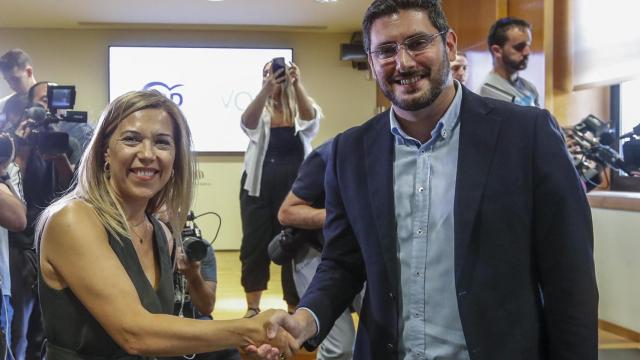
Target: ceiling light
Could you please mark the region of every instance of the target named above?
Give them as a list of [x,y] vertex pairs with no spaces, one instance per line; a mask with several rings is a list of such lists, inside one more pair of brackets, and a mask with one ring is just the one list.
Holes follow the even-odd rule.
[[316,2],[321,3],[334,3],[338,1],[336,0],[315,0]]

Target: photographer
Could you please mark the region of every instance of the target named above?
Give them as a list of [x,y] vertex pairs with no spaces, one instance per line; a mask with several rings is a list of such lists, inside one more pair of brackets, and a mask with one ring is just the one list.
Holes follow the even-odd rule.
[[[183,251],[178,255],[177,262],[177,271],[174,275],[175,293],[174,315],[201,320],[213,320],[211,314],[214,309],[216,297],[217,275],[215,254],[213,249],[208,243],[205,257],[201,261],[191,260]],[[240,354],[236,349],[231,348],[214,352],[197,354],[192,358],[199,360],[240,360]],[[176,360],[183,359],[183,357],[175,357]]]
[[[182,231],[183,246],[178,249],[176,262],[177,270],[174,274],[174,309],[173,314],[182,317],[204,320],[213,320],[212,314],[215,305],[217,281],[217,268],[215,254],[212,246],[203,240],[197,227],[194,222],[195,217],[191,211],[187,215],[187,223]],[[229,348],[224,350],[181,357],[173,357],[174,360],[188,359],[205,360],[241,360],[239,352],[235,349]],[[154,216],[170,228],[169,213],[164,205]]]
[[13,359],[11,352],[7,350],[11,341],[11,324],[13,313],[13,309],[11,305],[11,282],[9,260],[9,231],[22,231],[26,225],[26,209],[22,200],[19,170],[13,160],[15,152],[13,142],[9,135],[1,132],[0,137],[0,282],[2,294],[0,301],[0,329],[2,330],[3,340],[2,352],[7,354],[6,359]]
[[[320,108],[308,95],[302,81],[299,67],[292,62],[286,65],[283,58],[275,58],[264,65],[262,72],[262,88],[241,116],[241,128],[250,140],[245,155],[243,173],[241,179],[240,206],[243,232],[240,253],[242,265],[241,283],[244,289],[248,308],[245,317],[252,317],[260,312],[260,300],[269,280],[269,260],[267,249],[269,242],[281,229],[277,219],[277,213],[282,201],[288,192],[303,159],[311,150],[311,141],[319,130],[320,121],[324,116]],[[290,267],[286,264],[282,267],[281,276],[284,299],[287,303],[289,310],[293,311],[299,300],[293,281]]]
[[[36,285],[38,269],[34,245],[34,225],[41,212],[67,189],[73,177],[74,165],[80,159],[84,149],[80,146],[81,142],[69,133],[61,134],[57,116],[52,122],[52,115],[47,113],[49,109],[47,95],[48,87],[55,84],[47,82],[38,82],[29,89],[28,94],[29,109],[22,112],[26,115],[9,127],[17,146],[16,160],[24,177],[22,182],[27,209],[27,228],[19,233],[12,233],[10,252],[12,273],[14,315],[12,348],[17,359],[39,359],[42,345],[43,331]],[[61,143],[60,138],[67,141]]]
[[[302,164],[291,190],[285,199],[278,213],[278,219],[282,225],[295,228],[291,237],[283,241],[277,238],[273,241],[279,241],[283,249],[276,249],[278,244],[273,242],[269,245],[270,254],[279,253],[283,255],[288,252],[293,259],[294,265],[293,277],[299,296],[303,295],[312,279],[320,262],[321,250],[323,243],[321,231],[325,218],[326,213],[324,207],[325,196],[324,189],[324,175],[331,148],[331,140],[323,144],[313,151]],[[350,309],[345,309],[335,323],[333,327],[318,349],[317,356],[318,360],[334,359],[347,360],[352,358],[355,339],[355,330]],[[353,304],[359,309],[358,299]]]

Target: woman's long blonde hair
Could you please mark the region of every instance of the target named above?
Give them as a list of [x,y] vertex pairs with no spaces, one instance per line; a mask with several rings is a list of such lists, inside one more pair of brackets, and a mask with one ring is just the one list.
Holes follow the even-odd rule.
[[109,181],[109,172],[105,170],[105,155],[111,137],[121,122],[133,113],[146,109],[162,109],[172,118],[176,148],[172,175],[166,185],[149,200],[146,210],[148,214],[156,213],[164,203],[171,212],[170,225],[174,238],[179,241],[182,228],[193,200],[193,176],[195,169],[191,147],[191,134],[184,115],[174,102],[155,90],[148,91],[133,91],[120,96],[107,106],[100,119],[93,136],[82,158],[78,168],[75,186],[67,193],[44,211],[37,223],[37,239],[41,233],[47,220],[58,210],[73,200],[80,199],[92,206],[97,216],[108,232],[118,239],[129,238],[128,225],[118,197]]
[[[281,87],[280,98],[279,99],[283,109],[283,122],[289,126],[294,126],[294,121],[298,115],[298,109],[296,96],[290,76],[288,72],[289,66],[285,66],[285,73],[284,71],[285,80]],[[271,117],[273,117],[275,113],[275,103],[270,95],[267,101],[265,107]],[[270,72],[271,60],[264,66],[263,71],[268,67]]]

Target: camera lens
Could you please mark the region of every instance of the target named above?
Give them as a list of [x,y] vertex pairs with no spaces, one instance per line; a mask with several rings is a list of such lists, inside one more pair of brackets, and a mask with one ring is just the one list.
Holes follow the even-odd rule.
[[183,246],[185,254],[190,261],[200,261],[204,259],[207,253],[207,249],[209,245],[204,241],[200,239],[193,237],[184,237],[183,240]]

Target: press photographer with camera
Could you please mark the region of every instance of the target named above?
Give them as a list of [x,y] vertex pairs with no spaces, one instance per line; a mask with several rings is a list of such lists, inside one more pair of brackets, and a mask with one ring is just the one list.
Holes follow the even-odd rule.
[[[75,165],[79,160],[84,150],[80,145],[81,141],[67,132],[61,131],[61,124],[74,121],[82,121],[89,137],[92,132],[91,126],[86,124],[86,112],[79,112],[79,118],[57,111],[73,108],[75,100],[75,90],[68,86],[59,87],[52,83],[45,81],[34,84],[28,91],[28,107],[23,111],[23,115],[9,131],[13,134],[17,147],[16,161],[20,167],[23,178],[24,197],[27,205],[27,227],[23,232],[10,234],[12,238],[10,251],[12,271],[14,316],[13,327],[13,347],[16,358],[40,359],[43,337],[42,323],[36,285],[37,279],[37,262],[34,246],[34,225],[41,212],[67,189],[72,179]],[[68,95],[66,101],[56,101],[60,93]]]
[[[213,320],[212,313],[215,308],[217,280],[217,269],[215,253],[212,245],[203,239],[200,230],[195,223],[195,217],[192,211],[187,214],[187,222],[182,231],[182,247],[177,249],[177,266],[174,275],[174,315],[201,320]],[[176,360],[187,359],[206,360],[242,360],[239,353],[234,347],[217,351],[172,358]],[[156,215],[163,223],[168,223],[168,212],[164,210]]]
[[2,295],[0,299],[0,329],[2,333],[2,345],[0,349],[0,358],[13,360],[12,351],[8,351],[11,343],[11,324],[13,316],[13,310],[11,302],[11,283],[9,253],[9,231],[22,231],[26,226],[26,208],[22,200],[20,176],[18,166],[13,162],[15,150],[11,137],[5,133],[0,133],[0,284]]
[[[240,203],[242,227],[243,232],[240,253],[242,265],[241,283],[244,289],[248,308],[245,316],[250,317],[260,312],[260,302],[262,291],[266,289],[269,278],[269,257],[267,253],[267,247],[270,241],[281,229],[277,216],[278,209],[290,189],[302,161],[311,151],[311,142],[319,130],[320,120],[324,117],[320,108],[308,95],[302,81],[299,67],[293,63],[285,64],[284,58],[275,58],[264,65],[262,72],[262,88],[241,116],[241,127],[250,140],[245,155],[243,173],[241,179]],[[292,271],[289,265],[284,265],[281,272],[282,286],[285,300],[291,312],[299,300],[292,277]]]

